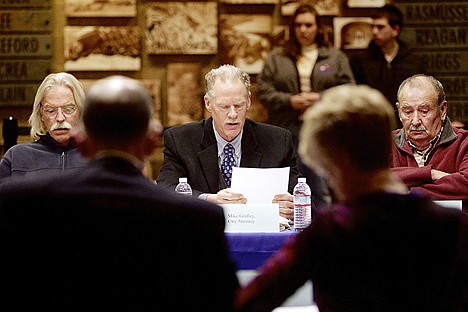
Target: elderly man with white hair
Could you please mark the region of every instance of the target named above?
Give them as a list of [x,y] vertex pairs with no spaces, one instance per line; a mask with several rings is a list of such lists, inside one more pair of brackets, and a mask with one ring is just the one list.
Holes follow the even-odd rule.
[[416,192],[425,194],[436,200],[468,199],[468,131],[453,126],[447,114],[448,104],[442,84],[435,77],[419,74],[410,77],[403,81],[398,91],[398,101],[397,105],[400,119],[404,127],[394,133],[393,161],[392,166],[394,171],[404,182],[411,192]]
[[32,174],[47,174],[67,170],[76,170],[84,167],[85,161],[78,151],[71,137],[71,128],[81,124],[81,112],[85,95],[82,85],[73,75],[62,72],[48,75],[43,81],[37,90],[29,123],[31,127],[31,138],[35,141],[12,146],[5,154],[0,163],[0,179],[8,177],[22,177]]

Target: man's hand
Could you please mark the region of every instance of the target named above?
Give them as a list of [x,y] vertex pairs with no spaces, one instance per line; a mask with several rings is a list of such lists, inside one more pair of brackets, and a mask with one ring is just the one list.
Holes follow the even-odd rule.
[[435,181],[445,176],[451,175],[450,174],[439,170],[433,169],[431,169],[431,177],[433,181]]
[[208,201],[212,203],[219,204],[246,204],[247,200],[242,194],[238,193],[231,192],[231,188],[227,188],[222,190],[221,190],[216,194],[212,194],[208,195],[207,200]]
[[287,193],[288,194],[281,194],[275,195],[272,201],[272,203],[278,203],[279,205],[279,210],[280,216],[284,217],[288,219],[293,220],[294,218],[294,206],[293,197],[291,194]]

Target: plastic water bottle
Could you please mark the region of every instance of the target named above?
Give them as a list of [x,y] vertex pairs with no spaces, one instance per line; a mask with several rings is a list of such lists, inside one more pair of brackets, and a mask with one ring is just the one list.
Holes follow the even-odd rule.
[[185,195],[191,196],[192,194],[192,189],[190,185],[188,184],[187,179],[186,177],[180,177],[179,180],[179,182],[175,189],[176,192],[180,194]]
[[294,198],[294,226],[295,230],[300,232],[310,225],[311,221],[311,191],[309,187],[306,182],[306,178],[298,178],[298,182],[294,188],[293,194]]

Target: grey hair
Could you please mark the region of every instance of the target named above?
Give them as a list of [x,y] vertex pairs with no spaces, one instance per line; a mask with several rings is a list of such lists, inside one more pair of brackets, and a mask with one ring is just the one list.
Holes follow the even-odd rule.
[[397,99],[399,103],[402,91],[406,86],[417,87],[421,87],[425,85],[429,82],[433,87],[437,95],[438,107],[439,113],[441,108],[442,103],[446,100],[446,97],[442,83],[434,77],[429,75],[421,74],[416,74],[404,80],[399,86],[397,94]]
[[206,83],[206,92],[205,96],[211,99],[214,97],[212,90],[216,80],[219,78],[222,82],[239,80],[245,85],[247,97],[250,95],[250,88],[251,84],[249,75],[240,69],[232,65],[225,64],[217,68],[211,70],[205,75]]
[[82,84],[72,75],[64,72],[49,74],[43,81],[37,90],[34,101],[32,114],[30,116],[28,121],[31,127],[30,133],[32,140],[38,140],[40,135],[45,135],[47,131],[41,117],[41,105],[46,92],[54,86],[64,86],[69,88],[72,92],[79,115],[78,125],[81,125],[82,121],[81,116],[85,95]]

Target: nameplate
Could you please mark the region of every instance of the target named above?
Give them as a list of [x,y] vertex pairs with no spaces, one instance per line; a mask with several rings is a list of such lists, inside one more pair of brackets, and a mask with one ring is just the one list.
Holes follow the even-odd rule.
[[219,206],[223,207],[226,223],[225,232],[279,232],[279,204],[224,204]]

